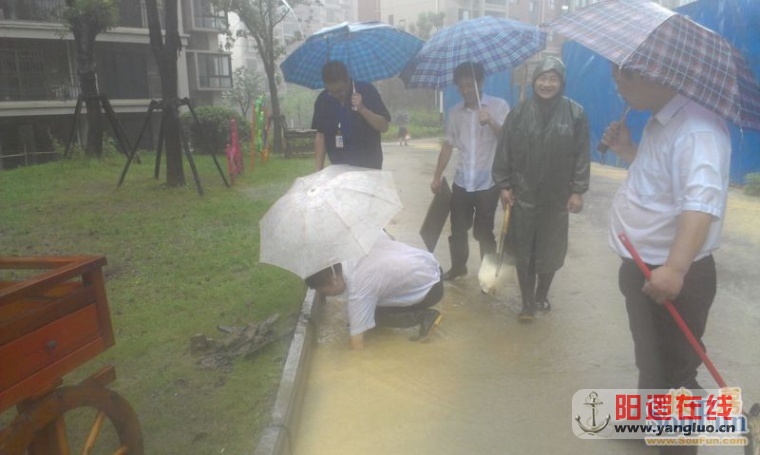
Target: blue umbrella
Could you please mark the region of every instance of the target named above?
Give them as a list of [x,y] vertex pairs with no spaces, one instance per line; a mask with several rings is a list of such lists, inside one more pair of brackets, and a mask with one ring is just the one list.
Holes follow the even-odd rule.
[[342,61],[348,69],[351,77],[356,80],[371,82],[392,77],[399,73],[409,59],[419,51],[423,44],[422,40],[412,35],[381,22],[365,22],[361,23],[344,23],[323,29],[312,35],[280,64],[285,81],[315,89],[324,87],[321,72],[324,64],[330,60]]
[[546,34],[536,27],[513,20],[485,16],[475,19],[462,21],[438,31],[425,44],[417,55],[410,60],[399,76],[408,88],[441,88],[453,84],[453,71],[459,64],[469,61],[482,63],[486,75],[501,72],[517,66],[544,48],[546,44]]

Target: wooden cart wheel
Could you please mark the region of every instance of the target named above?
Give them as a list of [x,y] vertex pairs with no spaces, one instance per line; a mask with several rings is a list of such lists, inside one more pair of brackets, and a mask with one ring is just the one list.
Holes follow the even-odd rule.
[[[0,434],[0,453],[10,455],[24,455],[28,450],[28,455],[73,455],[79,453],[85,455],[107,453],[117,455],[143,455],[143,441],[139,422],[132,408],[126,400],[117,393],[98,385],[81,384],[56,389],[28,406],[20,406],[20,413]],[[80,413],[91,407],[90,411],[95,414],[95,420],[87,435],[83,437],[68,437],[65,420],[66,414]],[[116,434],[107,441],[108,447],[104,449],[99,444],[98,437],[107,419]],[[78,441],[81,445],[81,449],[77,450],[70,441]]]

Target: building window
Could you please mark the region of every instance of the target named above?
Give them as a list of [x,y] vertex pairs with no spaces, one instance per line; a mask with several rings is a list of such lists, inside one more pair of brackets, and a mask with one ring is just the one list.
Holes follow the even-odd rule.
[[51,22],[56,23],[62,21],[62,14],[66,5],[63,0],[26,0],[22,1],[4,0],[0,0],[0,20],[11,20],[28,21]]
[[226,30],[227,26],[227,22],[225,14],[222,12],[217,12],[216,10],[208,0],[193,0],[194,26],[198,28],[218,30]]
[[36,50],[0,49],[0,101],[29,100],[39,100],[46,99],[45,82],[45,76],[42,51]]
[[459,9],[458,18],[460,20],[469,20],[472,16],[471,11],[467,9]]
[[[98,83],[101,89],[112,99],[145,99],[150,97],[148,74],[149,65],[153,60],[147,52],[142,52],[131,49],[121,50],[112,48],[104,54],[102,64],[99,69]],[[153,70],[157,73],[157,67]]]
[[197,54],[199,88],[210,88],[215,89],[232,87],[231,67],[230,56],[222,54]]
[[485,10],[484,12],[484,16],[489,16],[497,18],[504,18],[506,17],[506,13],[502,11]]
[[[122,1],[118,2],[119,12],[118,20],[120,26],[138,28],[143,28],[147,27],[147,8],[144,0],[138,1]],[[163,8],[159,8],[159,20],[163,28],[164,20],[164,12]]]

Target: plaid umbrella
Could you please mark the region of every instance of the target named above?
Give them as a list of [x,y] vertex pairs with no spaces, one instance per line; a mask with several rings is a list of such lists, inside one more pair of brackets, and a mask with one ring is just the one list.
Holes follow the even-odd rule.
[[623,68],[641,74],[654,81],[670,87],[742,128],[760,129],[760,89],[743,56],[727,41],[719,35],[687,18],[648,0],[606,0],[553,20],[545,26],[585,46]]
[[536,27],[513,20],[501,19],[489,16],[485,16],[475,19],[459,22],[435,33],[415,57],[411,59],[399,76],[404,82],[407,88],[441,88],[453,84],[453,71],[459,64],[469,61],[479,62],[483,65],[486,75],[501,72],[520,64],[544,48],[546,43],[546,35]]
[[352,78],[360,81],[371,82],[392,77],[399,73],[409,59],[419,51],[423,44],[422,40],[412,35],[381,22],[365,22],[361,23],[344,23],[323,29],[312,35],[280,64],[285,81],[315,89],[324,87],[321,73],[323,65],[330,60],[342,61],[347,67]]

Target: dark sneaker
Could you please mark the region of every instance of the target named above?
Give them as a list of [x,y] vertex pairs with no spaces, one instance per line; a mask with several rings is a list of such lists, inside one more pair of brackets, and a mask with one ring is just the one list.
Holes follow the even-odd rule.
[[547,298],[546,300],[537,302],[536,305],[536,310],[540,313],[546,313],[550,311],[551,309],[551,305]]
[[522,308],[518,316],[518,320],[525,323],[532,322],[535,316],[536,309],[534,305],[527,305],[523,304]]
[[442,279],[445,281],[449,281],[465,275],[467,274],[467,269],[465,266],[464,268],[458,269],[453,268],[446,272],[442,275]]
[[442,316],[439,311],[432,309],[428,309],[423,312],[419,335],[416,337],[412,338],[412,341],[418,341],[423,342],[427,341],[440,323],[442,319]]

